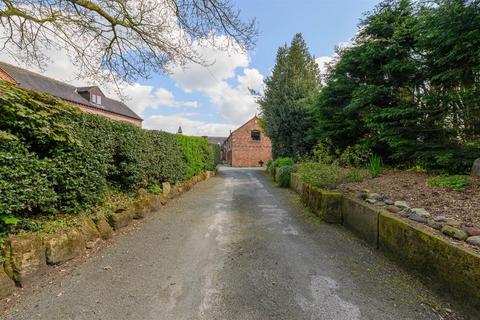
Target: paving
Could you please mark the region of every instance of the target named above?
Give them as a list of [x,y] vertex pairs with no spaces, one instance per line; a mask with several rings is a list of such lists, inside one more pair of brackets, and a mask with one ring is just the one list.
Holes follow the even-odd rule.
[[24,295],[3,318],[12,320],[33,319],[100,319],[105,320],[136,319],[184,320],[311,319],[333,320],[380,319],[442,319],[431,309],[444,307],[443,301],[408,274],[340,226],[325,224],[308,212],[291,190],[277,188],[262,169],[222,168],[217,176],[195,186],[193,190],[181,196],[141,223],[137,231],[115,237],[112,245],[103,249],[52,283]]

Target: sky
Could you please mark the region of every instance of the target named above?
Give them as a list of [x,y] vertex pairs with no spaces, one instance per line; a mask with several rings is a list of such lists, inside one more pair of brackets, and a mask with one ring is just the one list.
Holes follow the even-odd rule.
[[[256,18],[259,34],[255,47],[248,53],[237,51],[224,52],[213,48],[200,48],[202,54],[210,60],[207,67],[189,63],[183,68],[173,66],[171,74],[154,74],[148,79],[139,79],[134,84],[122,86],[122,94],[127,97],[124,102],[144,119],[143,128],[175,132],[181,126],[184,134],[200,136],[225,136],[259,112],[255,97],[251,95],[249,89],[262,92],[264,78],[269,75],[274,65],[276,52],[278,47],[290,42],[294,35],[299,32],[303,35],[311,52],[317,59],[321,67],[333,57],[335,48],[349,42],[356,33],[358,24],[364,13],[373,9],[379,0],[241,0],[233,1],[244,19]],[[85,86],[90,84],[74,78],[74,67],[65,53],[51,50],[52,62],[42,69],[28,67],[53,78],[81,86]],[[0,60],[12,63],[13,59],[0,52]],[[115,97],[116,93],[105,84],[108,95]]]

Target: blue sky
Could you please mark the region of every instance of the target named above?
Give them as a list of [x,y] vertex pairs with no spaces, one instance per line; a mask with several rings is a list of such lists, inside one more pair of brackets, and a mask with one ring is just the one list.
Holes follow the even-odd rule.
[[[259,34],[256,47],[247,53],[236,50],[225,52],[213,48],[197,47],[198,51],[203,54],[209,64],[207,67],[191,64],[184,68],[172,67],[169,75],[157,74],[148,79],[139,79],[136,83],[122,86],[122,94],[127,97],[126,103],[144,119],[143,127],[175,132],[180,124],[185,134],[196,135],[225,136],[259,111],[255,99],[249,93],[249,88],[261,91],[264,77],[268,75],[274,64],[276,52],[278,47],[290,42],[294,34],[298,32],[302,33],[312,53],[320,61],[328,61],[334,54],[335,46],[349,41],[357,31],[357,25],[365,12],[373,9],[380,0],[240,0],[233,3],[241,10],[244,19],[256,18]],[[44,70],[29,67],[54,78],[82,86],[91,84],[74,78],[75,68],[65,53],[50,48],[48,53],[52,61]],[[112,96],[116,95],[112,85],[102,83],[101,88]],[[15,63],[11,58],[0,52],[0,59],[8,62]],[[218,41],[226,40],[219,36]]]
[[[258,24],[259,34],[256,47],[248,55],[248,62],[246,66],[242,63],[234,70],[235,75],[224,80],[234,89],[237,83],[236,77],[243,74],[245,68],[257,70],[262,76],[268,75],[275,62],[275,55],[278,47],[291,41],[294,34],[298,32],[302,33],[310,49],[311,53],[317,57],[324,57],[333,56],[335,47],[341,43],[349,41],[355,34],[359,20],[366,11],[372,10],[379,0],[311,0],[294,1],[290,0],[261,1],[257,0],[244,0],[235,2],[245,19],[256,18]],[[257,107],[250,107],[245,112],[225,111],[225,108],[235,109],[239,107],[234,102],[223,106],[221,102],[212,101],[210,94],[198,89],[191,92],[185,92],[180,84],[169,76],[159,75],[146,81],[141,81],[142,84],[152,84],[163,87],[170,91],[178,101],[195,101],[199,104],[197,108],[187,108],[189,107],[148,109],[142,114],[146,119],[145,125],[148,127],[171,130],[181,124],[187,134],[223,135],[240,124],[247,118],[254,115]],[[211,77],[220,82],[224,78],[216,76],[216,72],[205,72],[205,77]],[[156,122],[148,118],[159,115],[169,115]],[[190,119],[201,123],[191,123],[185,119]],[[211,126],[203,126],[206,122]]]

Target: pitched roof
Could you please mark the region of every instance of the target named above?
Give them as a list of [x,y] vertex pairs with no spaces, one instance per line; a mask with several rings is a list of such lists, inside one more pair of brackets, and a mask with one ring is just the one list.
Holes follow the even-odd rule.
[[207,138],[209,144],[220,144],[220,145],[224,143],[224,141],[228,138],[226,137],[214,137],[209,136],[205,137]]
[[93,108],[117,114],[135,119],[142,120],[138,115],[122,102],[106,97],[102,100],[102,105],[97,105],[92,103],[88,100],[81,96],[78,92],[87,91],[94,87],[76,87],[68,84],[12,65],[0,61],[0,69],[2,70],[15,80],[20,88],[28,89],[48,93],[59,98]]

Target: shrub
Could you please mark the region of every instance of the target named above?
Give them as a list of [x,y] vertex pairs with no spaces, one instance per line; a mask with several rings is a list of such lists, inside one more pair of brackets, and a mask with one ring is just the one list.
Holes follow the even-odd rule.
[[214,167],[221,163],[221,146],[218,144],[210,144],[210,146],[212,150],[213,157],[213,161]]
[[335,164],[327,164],[319,162],[304,162],[300,167],[299,173],[301,181],[307,184],[315,187],[329,189],[334,189],[339,184],[340,178],[340,167]]
[[293,166],[294,162],[292,158],[288,157],[279,157],[273,161],[273,167],[278,168],[278,167],[287,166]]
[[176,135],[158,131],[144,130],[125,122],[115,121],[91,114],[84,113],[49,95],[21,89],[1,81],[0,91],[0,215],[22,216],[36,214],[52,214],[58,212],[75,213],[95,207],[104,198],[106,191],[112,189],[127,192],[134,191],[141,187],[154,186],[162,182],[175,182],[213,168],[213,156],[206,139]]
[[429,187],[443,187],[451,189],[457,191],[464,192],[469,183],[468,176],[460,175],[455,175],[451,176],[440,176],[430,179],[426,182]]
[[372,155],[372,151],[363,145],[358,144],[353,146],[349,146],[339,155],[338,161],[341,166],[352,167],[364,167],[368,163],[369,159]]
[[381,158],[377,155],[372,155],[369,159],[368,168],[370,173],[372,177],[377,177],[382,174],[383,170],[383,162]]
[[293,171],[294,173],[294,167],[290,165],[286,165],[278,168],[276,173],[275,180],[277,183],[279,187],[288,187],[290,183],[290,176]]

